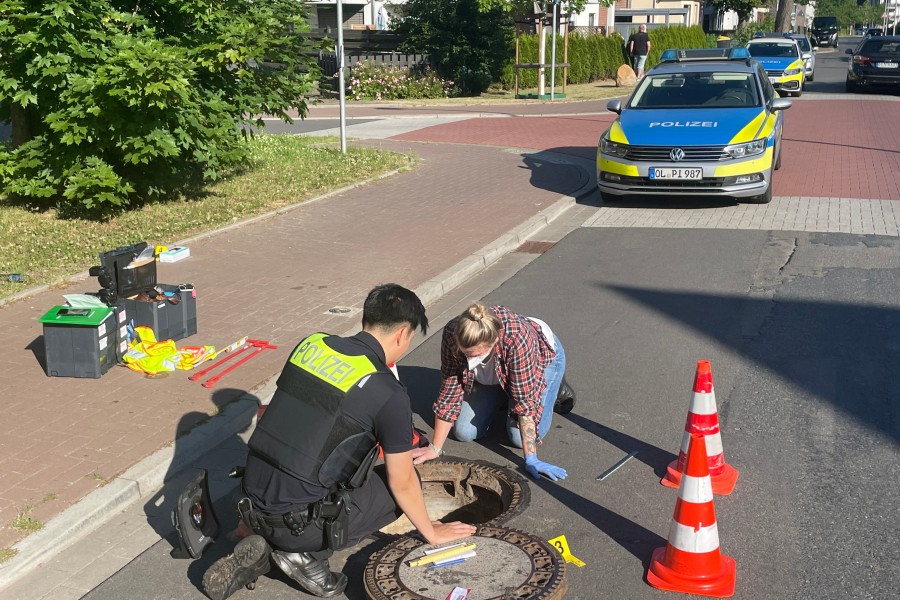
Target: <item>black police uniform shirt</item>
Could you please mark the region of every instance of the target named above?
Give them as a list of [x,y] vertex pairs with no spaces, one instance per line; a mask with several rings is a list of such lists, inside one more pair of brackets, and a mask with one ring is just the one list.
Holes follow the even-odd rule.
[[[370,377],[362,388],[354,387],[348,393],[344,402],[344,410],[349,417],[356,420],[373,433],[386,454],[406,452],[412,450],[412,414],[409,398],[403,385],[393,377]],[[281,514],[302,508],[325,497],[328,492],[328,488],[303,482],[251,453],[248,457],[243,483],[244,490],[257,508],[271,514]],[[365,355],[381,370],[387,370],[383,349],[377,340],[369,333],[361,332],[351,337],[328,336],[327,342],[336,352],[352,356]],[[383,404],[374,400],[387,397]],[[374,408],[380,405],[381,409],[375,412]]]

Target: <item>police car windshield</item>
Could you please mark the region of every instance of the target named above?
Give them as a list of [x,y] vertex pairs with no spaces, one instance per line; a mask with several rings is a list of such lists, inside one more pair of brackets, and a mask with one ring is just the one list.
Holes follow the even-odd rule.
[[786,58],[799,56],[798,47],[794,42],[776,42],[754,42],[747,45],[749,53],[755,58],[760,57],[765,57]]
[[752,73],[736,72],[691,72],[689,73],[669,73],[649,74],[645,76],[630,102],[629,108],[638,109],[710,108],[737,108],[761,106],[758,90]]

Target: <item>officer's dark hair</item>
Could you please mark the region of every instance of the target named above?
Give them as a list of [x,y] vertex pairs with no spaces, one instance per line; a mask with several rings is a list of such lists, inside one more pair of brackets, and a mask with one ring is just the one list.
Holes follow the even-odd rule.
[[420,328],[423,334],[427,334],[428,321],[423,304],[415,293],[397,284],[390,284],[378,285],[370,291],[364,303],[363,310],[362,324],[364,329],[375,328],[391,328],[404,324],[409,324],[413,330]]

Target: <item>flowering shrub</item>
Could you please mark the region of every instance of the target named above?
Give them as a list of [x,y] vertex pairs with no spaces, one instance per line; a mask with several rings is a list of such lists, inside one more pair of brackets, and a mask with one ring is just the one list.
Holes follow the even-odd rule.
[[367,61],[356,63],[352,68],[348,81],[346,97],[353,100],[361,100],[365,99],[384,100],[437,98],[449,96],[453,88],[453,81],[443,80],[428,68],[418,71],[407,67],[383,66]]

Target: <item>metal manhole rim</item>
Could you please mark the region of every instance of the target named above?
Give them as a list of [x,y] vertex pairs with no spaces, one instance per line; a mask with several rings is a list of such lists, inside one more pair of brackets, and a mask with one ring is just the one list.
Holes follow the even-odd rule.
[[510,483],[516,485],[519,493],[518,502],[507,507],[495,517],[483,523],[476,524],[480,526],[499,525],[506,523],[526,509],[530,503],[531,497],[530,488],[528,479],[510,468],[504,467],[482,460],[445,455],[429,462],[442,464],[453,463],[471,464],[482,468],[488,471],[499,472],[511,476],[507,478]]
[[[544,600],[564,597],[568,590],[566,563],[561,554],[548,542],[522,530],[496,525],[479,525],[474,537],[494,538],[505,541],[518,548],[532,559],[532,576],[513,590],[507,590],[486,600],[506,600],[506,598]],[[405,600],[440,600],[421,595],[405,586],[400,580],[399,569],[406,557],[417,548],[428,544],[418,536],[399,536],[385,547],[372,554],[363,572],[363,583],[366,595],[371,600],[392,600],[399,597]],[[539,575],[545,575],[543,591],[532,593],[536,586],[533,581]],[[542,552],[539,556],[535,554],[536,546]],[[391,588],[385,592],[384,587]],[[552,570],[552,576],[547,572]]]

